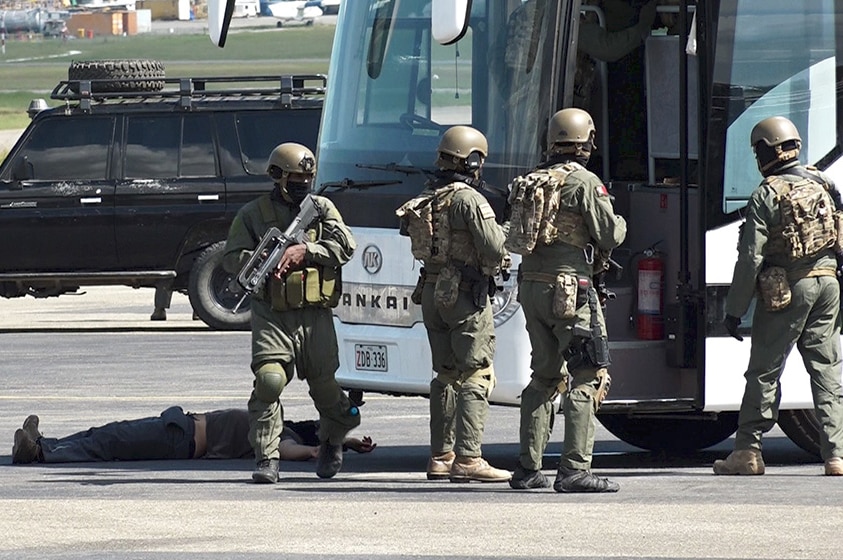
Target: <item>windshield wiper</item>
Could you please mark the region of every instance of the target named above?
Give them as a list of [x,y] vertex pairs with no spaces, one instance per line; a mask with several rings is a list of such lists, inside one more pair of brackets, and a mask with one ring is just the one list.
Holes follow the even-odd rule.
[[376,181],[356,181],[349,178],[345,178],[340,181],[322,183],[318,189],[317,194],[320,194],[329,188],[334,188],[340,190],[345,190],[352,189],[363,190],[374,187],[386,186],[402,184],[402,181],[396,180],[384,181],[386,180]]
[[429,176],[434,176],[434,171],[409,165],[403,165],[395,163],[389,163],[384,165],[366,164],[356,164],[355,166],[359,168],[371,169],[385,171],[402,173],[409,175],[423,174]]

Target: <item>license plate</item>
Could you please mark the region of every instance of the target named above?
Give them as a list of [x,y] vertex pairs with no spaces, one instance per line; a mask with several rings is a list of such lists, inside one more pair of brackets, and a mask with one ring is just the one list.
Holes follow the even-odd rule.
[[387,349],[386,345],[371,345],[355,344],[355,369],[359,370],[374,371],[382,371],[384,372],[388,370]]

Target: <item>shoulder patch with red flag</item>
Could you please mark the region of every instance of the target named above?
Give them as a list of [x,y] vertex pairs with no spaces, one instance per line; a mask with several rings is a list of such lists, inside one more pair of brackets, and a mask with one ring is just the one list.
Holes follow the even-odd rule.
[[606,187],[601,183],[596,188],[596,189],[598,196],[609,196],[609,193]]

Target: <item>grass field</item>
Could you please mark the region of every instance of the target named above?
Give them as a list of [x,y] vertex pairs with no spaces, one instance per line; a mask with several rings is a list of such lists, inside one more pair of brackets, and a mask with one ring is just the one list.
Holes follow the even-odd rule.
[[6,40],[6,55],[0,55],[0,130],[25,128],[29,120],[25,112],[31,99],[38,97],[45,98],[50,106],[56,106],[62,102],[49,99],[49,94],[60,81],[67,79],[67,68],[72,60],[94,60],[143,58],[163,61],[167,77],[259,75],[276,75],[294,73],[327,73],[334,26],[321,26],[241,31],[231,35],[224,49],[216,48],[204,34],[146,34],[127,37],[107,37],[81,40],[72,39],[65,42],[55,39],[24,41]]

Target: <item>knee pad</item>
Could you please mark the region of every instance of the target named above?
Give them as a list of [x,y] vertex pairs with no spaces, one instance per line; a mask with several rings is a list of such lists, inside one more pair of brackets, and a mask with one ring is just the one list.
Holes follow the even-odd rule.
[[484,391],[487,399],[496,385],[496,379],[493,368],[490,366],[485,368],[480,369],[467,373],[463,380],[464,383],[471,384],[478,386]]
[[274,362],[270,362],[259,365],[255,371],[254,395],[259,400],[266,403],[273,403],[278,399],[286,384],[286,374],[285,370],[281,364]]
[[596,414],[600,406],[608,394],[611,384],[611,378],[606,368],[600,368],[596,373],[598,381],[598,386],[595,392],[594,401],[594,408]]

